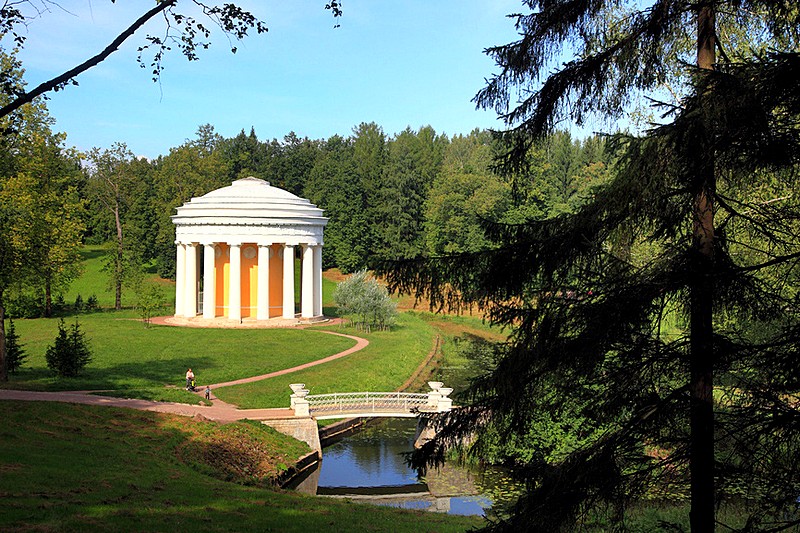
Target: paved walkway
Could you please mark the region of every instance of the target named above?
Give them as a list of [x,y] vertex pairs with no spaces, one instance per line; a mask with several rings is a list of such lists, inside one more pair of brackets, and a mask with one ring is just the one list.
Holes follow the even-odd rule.
[[[159,402],[137,399],[126,399],[95,395],[88,392],[43,392],[0,389],[0,400],[50,401],[129,408],[157,412],[161,412],[193,417],[197,416],[223,423],[244,419],[273,419],[292,418],[294,414],[293,410],[288,408],[262,409],[239,409],[234,405],[225,403],[212,395],[212,406],[205,406],[167,402]],[[210,385],[212,392],[215,388],[257,381],[294,372],[335,360],[361,350],[370,343],[362,338],[329,331],[321,332],[340,336],[356,340],[356,345],[349,349],[321,359],[293,367],[254,377]],[[197,396],[204,397],[204,388],[198,388]]]

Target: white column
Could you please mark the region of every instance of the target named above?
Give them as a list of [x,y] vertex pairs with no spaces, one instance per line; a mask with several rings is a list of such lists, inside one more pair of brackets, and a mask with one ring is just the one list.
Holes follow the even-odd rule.
[[183,244],[179,242],[176,242],[177,247],[176,266],[176,284],[175,288],[176,292],[175,309],[175,316],[181,316],[183,315],[185,292],[185,249]]
[[230,263],[229,286],[229,293],[228,306],[229,312],[228,317],[232,320],[241,320],[241,244],[230,244]]
[[197,248],[194,243],[186,244],[185,273],[184,316],[189,317],[195,317],[197,314]]
[[295,313],[294,308],[295,304],[294,299],[294,249],[293,245],[285,244],[283,251],[283,318],[295,318]]
[[215,248],[214,243],[204,243],[204,278],[203,319],[214,319],[216,310],[216,288],[215,265]]
[[322,245],[316,245],[313,247],[314,253],[314,303],[313,316],[323,316],[322,297]]
[[302,267],[301,302],[301,317],[306,318],[314,317],[313,306],[314,308],[314,270],[313,272],[314,263],[313,258],[314,250],[311,245],[305,244],[302,246]]
[[258,244],[258,262],[257,297],[257,320],[267,320],[269,317],[269,263],[270,245]]

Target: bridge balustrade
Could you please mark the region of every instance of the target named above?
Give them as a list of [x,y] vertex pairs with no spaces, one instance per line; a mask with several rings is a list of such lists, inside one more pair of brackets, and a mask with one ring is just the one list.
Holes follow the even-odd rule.
[[362,392],[354,393],[340,393],[313,395],[305,396],[308,402],[311,415],[335,412],[400,412],[409,413],[414,409],[424,409],[428,403],[428,394],[394,392],[390,393]]
[[309,390],[301,383],[289,385],[293,392],[291,396],[291,406],[296,416],[322,418],[337,418],[341,415],[380,416],[415,416],[420,412],[440,412],[449,411],[452,407],[452,400],[448,397],[452,389],[444,387],[441,382],[428,382],[432,390],[426,393],[382,392],[355,392],[309,395]]

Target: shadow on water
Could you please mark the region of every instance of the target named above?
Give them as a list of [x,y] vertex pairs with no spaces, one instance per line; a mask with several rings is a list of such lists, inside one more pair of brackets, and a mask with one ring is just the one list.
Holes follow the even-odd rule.
[[445,465],[442,469],[429,472],[425,479],[418,479],[414,471],[406,465],[403,454],[412,451],[416,425],[415,419],[381,419],[378,423],[368,425],[358,432],[323,449],[323,459],[316,469],[301,480],[297,480],[289,487],[304,493],[330,497],[346,498],[375,504],[463,515],[486,515],[500,493],[487,485],[500,479],[454,465]]

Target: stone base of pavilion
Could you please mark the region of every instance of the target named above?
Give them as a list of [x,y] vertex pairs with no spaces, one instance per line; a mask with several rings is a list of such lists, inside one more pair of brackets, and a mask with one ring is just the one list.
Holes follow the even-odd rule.
[[251,328],[255,329],[262,328],[284,328],[299,327],[333,322],[337,321],[328,317],[322,316],[307,318],[298,317],[294,318],[286,318],[278,317],[267,320],[257,320],[254,318],[244,318],[238,321],[222,317],[211,319],[206,319],[201,316],[193,317],[164,316],[151,318],[151,324],[185,327],[210,328]]

